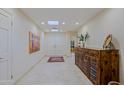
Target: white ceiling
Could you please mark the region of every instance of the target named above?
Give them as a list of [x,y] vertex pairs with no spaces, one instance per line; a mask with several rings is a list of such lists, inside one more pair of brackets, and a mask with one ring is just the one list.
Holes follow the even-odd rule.
[[[96,8],[22,8],[21,11],[22,11],[27,15],[32,18],[35,22],[37,24],[43,29],[45,30],[43,31],[49,31],[54,27],[47,24],[48,19],[49,20],[58,20],[59,22],[59,26],[56,27],[60,29],[58,30],[65,31],[75,31],[82,25],[96,15],[104,9]],[[79,22],[79,24],[77,25],[74,23]],[[41,24],[41,22],[43,22],[46,24]],[[65,22],[65,24],[64,25],[61,23]]]

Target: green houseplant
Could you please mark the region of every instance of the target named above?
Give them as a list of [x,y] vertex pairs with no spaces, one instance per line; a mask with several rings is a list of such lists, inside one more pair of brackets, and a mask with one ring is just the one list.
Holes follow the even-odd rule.
[[87,31],[85,35],[83,35],[81,34],[79,38],[80,44],[81,42],[81,47],[85,47],[85,44],[87,40],[89,37],[89,35]]
[[79,38],[80,43],[80,47],[84,47],[84,41],[85,37],[81,34]]
[[79,36],[80,40],[80,41],[84,41],[84,36],[81,34],[80,38]]
[[85,38],[85,43],[89,37],[88,31],[87,33],[86,31]]

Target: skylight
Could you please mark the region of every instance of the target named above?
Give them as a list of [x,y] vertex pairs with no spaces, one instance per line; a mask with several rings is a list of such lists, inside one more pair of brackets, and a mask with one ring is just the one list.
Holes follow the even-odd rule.
[[56,29],[51,29],[51,32],[58,32],[60,30]]
[[59,21],[48,21],[48,25],[59,25]]

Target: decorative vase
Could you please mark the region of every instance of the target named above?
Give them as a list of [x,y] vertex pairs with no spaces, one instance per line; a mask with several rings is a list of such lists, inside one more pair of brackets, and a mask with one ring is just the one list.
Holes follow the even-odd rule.
[[83,48],[85,48],[85,43],[83,41]]
[[83,41],[79,41],[82,43],[80,43],[80,47],[83,48],[85,47],[85,43]]

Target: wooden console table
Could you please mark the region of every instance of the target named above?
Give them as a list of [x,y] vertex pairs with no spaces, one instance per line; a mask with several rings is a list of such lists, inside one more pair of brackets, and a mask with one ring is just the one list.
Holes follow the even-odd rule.
[[79,48],[75,48],[75,63],[82,71],[88,78],[93,84],[104,85],[109,84],[107,83],[111,81],[115,81],[119,82],[119,50],[109,50],[95,49]]

